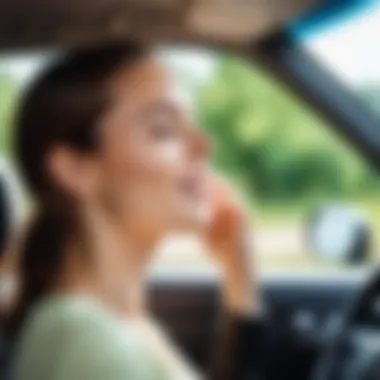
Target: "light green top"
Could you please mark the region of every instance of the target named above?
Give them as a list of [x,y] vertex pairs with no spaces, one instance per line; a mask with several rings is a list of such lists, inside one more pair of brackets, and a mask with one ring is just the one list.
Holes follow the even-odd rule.
[[123,323],[94,302],[79,297],[61,296],[44,300],[32,312],[20,337],[15,353],[13,367],[13,380],[175,380],[164,369],[149,348],[142,343],[127,324]]

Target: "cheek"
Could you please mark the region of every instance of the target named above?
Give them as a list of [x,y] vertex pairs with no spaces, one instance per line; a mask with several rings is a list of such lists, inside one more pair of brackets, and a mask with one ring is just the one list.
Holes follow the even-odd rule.
[[179,143],[171,143],[150,145],[146,143],[134,144],[121,144],[119,149],[114,148],[106,162],[104,171],[105,175],[104,182],[105,194],[117,204],[116,208],[126,213],[133,214],[146,218],[151,218],[157,216],[161,218],[168,218],[173,212],[173,207],[176,207],[178,186],[182,174],[186,167],[186,155],[183,146]]
[[177,171],[181,169],[181,165],[185,165],[185,156],[184,152],[185,150],[181,143],[177,143],[173,142],[174,143],[169,143],[162,146],[156,148],[153,152],[153,154],[157,164],[157,167],[161,167],[163,171]]
[[157,191],[161,186],[165,187],[169,187],[177,182],[186,165],[186,155],[184,154],[184,150],[181,144],[172,142],[174,143],[158,144],[144,149],[143,145],[136,149],[131,149],[125,158],[125,168],[128,173],[133,176],[134,180],[142,185],[154,185],[158,186]]

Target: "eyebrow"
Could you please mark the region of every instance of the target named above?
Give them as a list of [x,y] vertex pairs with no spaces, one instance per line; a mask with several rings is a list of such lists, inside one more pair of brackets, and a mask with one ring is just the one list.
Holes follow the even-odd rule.
[[167,101],[155,101],[144,108],[144,111],[145,115],[151,115],[157,113],[163,113],[171,115],[176,118],[179,118],[180,113],[177,107]]

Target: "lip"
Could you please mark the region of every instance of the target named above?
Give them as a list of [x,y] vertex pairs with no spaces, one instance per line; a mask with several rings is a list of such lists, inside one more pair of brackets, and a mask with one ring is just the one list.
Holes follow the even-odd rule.
[[180,189],[182,193],[191,198],[197,200],[201,199],[205,197],[206,189],[206,183],[205,176],[203,172],[199,170],[192,172],[185,175],[180,182]]

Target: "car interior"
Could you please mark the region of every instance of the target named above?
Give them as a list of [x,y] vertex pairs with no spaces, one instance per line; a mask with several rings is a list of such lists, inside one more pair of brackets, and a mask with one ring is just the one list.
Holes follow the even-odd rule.
[[[367,106],[335,72],[317,59],[302,43],[316,31],[356,13],[376,2],[355,0],[273,0],[269,1],[169,0],[122,1],[118,0],[78,1],[42,0],[38,1],[4,0],[0,4],[0,62],[9,56],[22,58],[30,54],[56,54],[75,46],[118,39],[132,39],[154,46],[168,46],[173,50],[206,49],[208,56],[219,55],[240,68],[236,73],[252,70],[285,93],[293,108],[301,109],[300,124],[305,123],[305,139],[314,140],[310,127],[321,128],[323,134],[330,135],[350,153],[326,158],[323,168],[314,171],[327,172],[333,166],[337,168],[328,183],[334,182],[341,170],[340,161],[354,162],[351,167],[365,168],[365,185],[375,189],[380,162],[380,114]],[[268,313],[277,325],[287,324],[316,343],[317,355],[286,364],[291,368],[301,368],[300,378],[318,380],[370,380],[380,376],[380,276],[376,259],[376,216],[376,202],[368,206],[371,222],[346,207],[332,207],[324,202],[314,202],[302,216],[304,224],[294,235],[305,240],[313,254],[302,252],[311,265],[276,252],[293,248],[289,230],[269,232],[262,239],[259,264],[277,261],[275,271],[260,271],[263,297]],[[152,310],[172,338],[201,369],[205,369],[209,361],[218,315],[218,276],[204,264],[189,264],[184,256],[172,265],[160,264],[150,279]],[[18,200],[1,196],[4,187],[0,181],[0,246],[5,254],[10,229],[9,204]],[[2,344],[1,348],[0,377],[4,376],[8,349]],[[294,219],[299,211],[289,206],[283,218]],[[288,132],[284,121],[283,133],[293,133],[288,152],[292,151],[297,132]],[[318,116],[324,123],[315,122],[313,117],[302,117],[301,112]],[[242,175],[258,175],[259,171],[252,166],[252,174],[245,168]],[[203,114],[206,123],[215,116],[207,110]],[[230,164],[222,157],[217,163],[222,169]],[[334,264],[323,260],[332,253],[336,256]],[[251,157],[245,148],[242,161],[248,161]],[[265,195],[269,189],[257,187],[258,192]],[[338,191],[332,198],[339,201],[343,198]],[[285,156],[277,159],[293,165]],[[274,149],[282,142],[280,133]],[[262,208],[264,219],[269,208]],[[276,113],[275,100],[271,113]],[[268,90],[267,99],[274,93]],[[227,78],[227,71],[219,74]],[[287,179],[294,172],[288,170]],[[315,262],[316,271],[310,269]],[[252,136],[246,131],[245,138]],[[212,125],[208,130],[214,132]]]
[[[14,174],[14,169],[7,161],[3,160],[0,165],[0,244],[1,248],[0,261],[0,321],[5,316],[5,312],[11,292],[9,285],[14,282],[8,277],[11,272],[10,268],[12,264],[10,252],[11,242],[16,233],[20,224],[22,211],[19,206],[22,204],[21,195],[21,188],[19,183]],[[0,330],[0,378],[5,378],[6,368],[8,368],[8,364],[9,348],[3,335],[4,331],[3,326]]]

